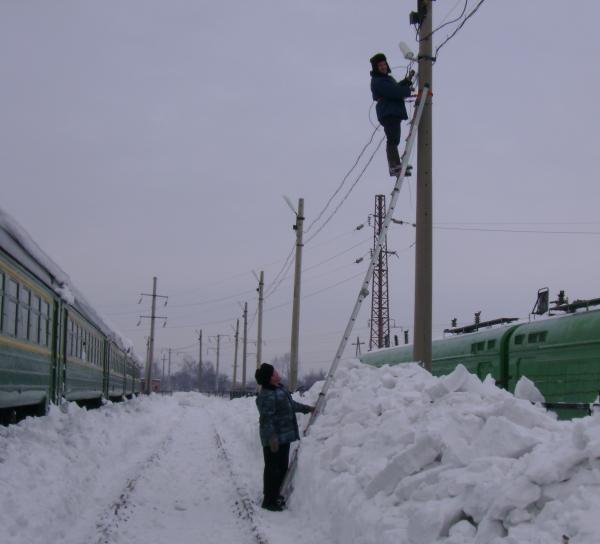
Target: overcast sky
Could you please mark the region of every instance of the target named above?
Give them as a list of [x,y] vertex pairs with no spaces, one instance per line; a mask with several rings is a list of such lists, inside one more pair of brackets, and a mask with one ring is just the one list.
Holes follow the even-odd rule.
[[[264,270],[268,289],[294,243],[293,215],[281,196],[304,197],[307,227],[323,208],[373,132],[368,57],[379,51],[386,53],[392,66],[405,65],[397,45],[401,40],[418,49],[408,15],[417,1],[267,0],[244,1],[164,0],[0,0],[0,190],[2,207],[12,214],[90,299],[144,353],[149,321],[136,328],[139,314],[149,315],[149,298],[138,307],[139,293],[151,291],[153,275],[158,277],[159,294],[169,295],[169,305],[158,312],[169,317],[166,328],[157,328],[157,356],[169,345],[196,356],[197,329],[209,335],[230,334],[245,299],[253,316],[257,303],[253,270]],[[482,320],[503,316],[528,317],[538,288],[565,289],[571,298],[599,297],[600,235],[597,132],[600,119],[597,27],[600,20],[600,5],[593,0],[570,3],[553,0],[489,0],[441,50],[434,71],[434,338],[456,317],[462,325],[472,322],[473,312],[482,310]],[[330,222],[305,248],[303,296],[301,315],[300,373],[329,366],[369,263],[354,264],[372,245],[372,230],[353,231],[374,209],[374,194],[389,194],[393,183],[387,175],[384,149],[380,149],[365,175]],[[387,243],[399,256],[390,258],[390,310],[397,326],[413,329],[414,228],[395,225]],[[264,361],[289,350],[292,287],[291,276],[265,301]],[[459,15],[463,0],[438,0],[434,5],[434,26]],[[396,218],[414,220],[415,181],[413,177],[401,196]],[[355,334],[368,341],[369,300],[364,304]],[[232,344],[224,340],[221,369],[230,370],[233,358]],[[455,27],[453,23],[434,35],[436,45]],[[351,176],[334,202],[334,207],[355,179]],[[393,74],[401,79],[405,68],[398,67]]]

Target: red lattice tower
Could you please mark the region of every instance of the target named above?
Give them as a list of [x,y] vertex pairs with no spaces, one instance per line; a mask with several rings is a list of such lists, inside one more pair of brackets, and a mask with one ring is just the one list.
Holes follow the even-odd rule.
[[[378,260],[373,270],[372,287],[372,297],[370,327],[370,331],[369,350],[389,346],[390,338],[389,300],[388,279],[388,264],[387,235],[384,240]],[[386,200],[385,195],[375,195],[375,212],[373,216],[374,240],[373,251],[375,250],[378,238],[382,228],[384,220],[386,208]]]

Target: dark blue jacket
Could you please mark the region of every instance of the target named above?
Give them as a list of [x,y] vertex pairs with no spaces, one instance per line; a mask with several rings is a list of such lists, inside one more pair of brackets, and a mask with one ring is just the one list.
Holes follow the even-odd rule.
[[371,71],[371,89],[374,101],[377,101],[376,110],[378,121],[383,125],[385,117],[396,117],[404,120],[409,118],[408,117],[404,102],[404,98],[409,97],[411,93],[410,85],[410,81],[405,79],[397,83],[392,76]]
[[290,443],[299,439],[299,432],[295,412],[310,413],[311,407],[294,401],[291,395],[286,389],[281,386],[275,386],[269,385],[263,386],[257,397],[256,402],[260,415],[259,420],[261,444],[265,447],[269,446],[269,439],[273,436],[277,437],[279,444],[283,444]]

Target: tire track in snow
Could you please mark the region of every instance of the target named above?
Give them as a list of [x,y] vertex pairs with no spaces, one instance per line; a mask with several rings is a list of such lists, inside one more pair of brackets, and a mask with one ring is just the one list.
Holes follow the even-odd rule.
[[257,516],[254,504],[245,488],[240,483],[233,469],[233,465],[227,452],[224,446],[220,435],[213,424],[214,439],[218,451],[218,455],[226,465],[232,484],[236,491],[238,496],[233,509],[235,514],[248,522],[251,528],[251,533],[257,544],[270,544],[265,536],[260,530],[256,521]]
[[128,521],[131,508],[131,504],[130,500],[138,482],[149,468],[159,462],[161,458],[168,449],[173,440],[173,434],[178,425],[170,429],[167,435],[158,445],[155,450],[146,460],[141,463],[135,475],[128,480],[118,498],[114,501],[112,505],[105,510],[100,519],[96,524],[96,529],[98,533],[95,544],[111,544],[115,539],[115,533],[118,529],[120,524]]

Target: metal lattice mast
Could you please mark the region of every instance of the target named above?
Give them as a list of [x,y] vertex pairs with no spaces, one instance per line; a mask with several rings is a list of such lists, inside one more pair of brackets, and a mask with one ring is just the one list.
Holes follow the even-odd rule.
[[[369,350],[386,347],[389,343],[390,333],[389,306],[387,234],[383,237],[383,241],[377,262],[373,269],[372,284],[372,295],[370,329]],[[380,234],[382,230],[386,209],[386,202],[385,195],[375,195],[375,211],[373,217],[374,240],[373,244],[373,252],[375,252]]]

